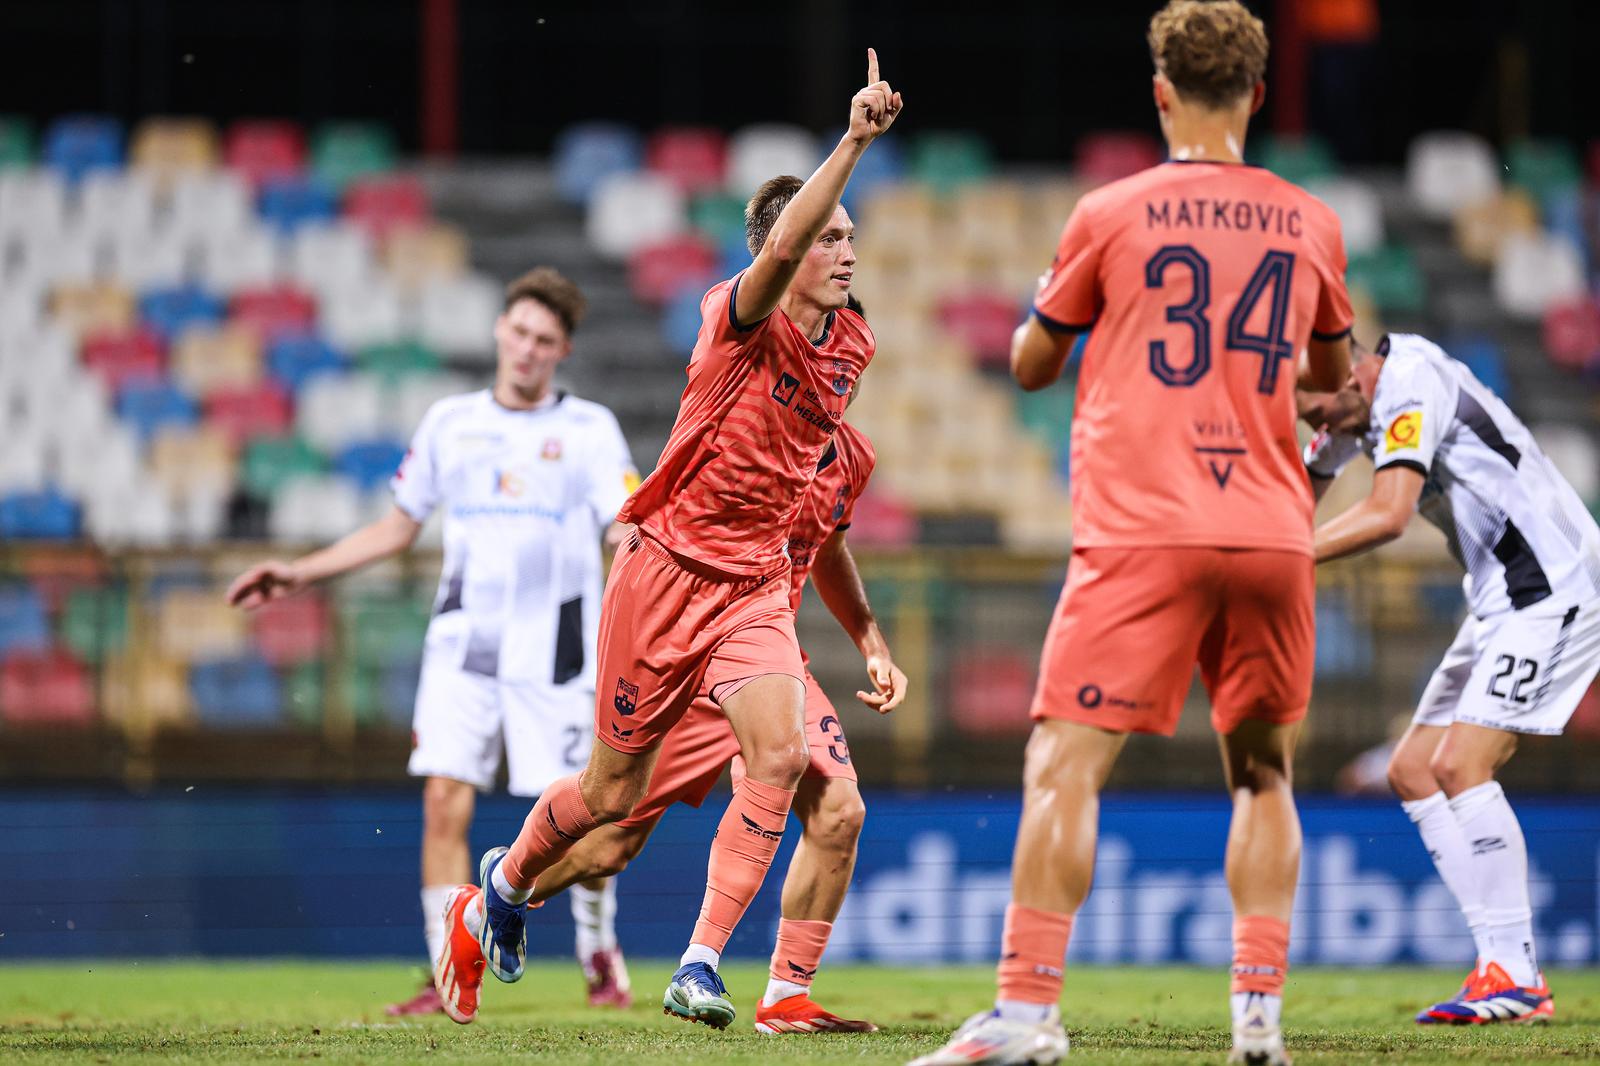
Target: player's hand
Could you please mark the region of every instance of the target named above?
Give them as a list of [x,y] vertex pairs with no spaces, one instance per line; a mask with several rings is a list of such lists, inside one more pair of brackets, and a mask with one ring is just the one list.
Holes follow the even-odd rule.
[[227,591],[227,600],[230,605],[252,610],[271,602],[293,595],[303,590],[305,583],[292,564],[270,559],[251,568],[234,580]]
[[851,140],[864,146],[888,130],[898,115],[903,105],[901,95],[879,76],[878,60],[874,49],[868,48],[868,84],[853,97],[847,137]]
[[907,677],[886,654],[870,656],[867,660],[868,673],[876,691],[871,693],[858,690],[855,695],[861,702],[883,714],[889,713],[903,701],[908,683]]

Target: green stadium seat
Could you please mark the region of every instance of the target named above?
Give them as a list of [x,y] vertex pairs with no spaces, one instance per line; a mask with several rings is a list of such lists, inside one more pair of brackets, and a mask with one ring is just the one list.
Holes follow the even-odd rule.
[[981,181],[989,177],[994,168],[992,156],[988,145],[977,135],[954,132],[922,134],[912,147],[909,171],[912,178],[925,182],[940,193],[949,193],[960,187]]
[[735,196],[724,194],[711,194],[697,197],[692,201],[689,211],[691,225],[708,238],[719,249],[731,244],[743,245],[745,236],[744,203]]
[[319,128],[313,138],[311,166],[314,174],[336,191],[341,192],[352,182],[360,178],[391,171],[396,166],[396,151],[392,133],[385,127],[376,123],[330,123]]
[[1047,388],[1033,392],[1021,392],[1016,399],[1016,414],[1018,423],[1049,447],[1052,452],[1059,451],[1070,439],[1075,397],[1075,384],[1063,378]]
[[440,368],[442,360],[438,352],[416,340],[404,340],[396,342],[367,346],[357,353],[357,363],[360,368],[374,373],[391,383],[407,376],[436,373]]
[[0,116],[0,169],[25,167],[31,165],[35,156],[35,144],[32,126],[27,120],[14,116]]
[[345,648],[357,667],[378,667],[398,660],[413,658],[422,645],[431,612],[429,604],[414,597],[399,595],[367,595],[353,599],[345,605],[340,617]]
[[1268,136],[1261,138],[1259,154],[1251,153],[1260,165],[1287,180],[1302,185],[1338,174],[1338,166],[1326,143],[1315,135],[1301,137],[1287,136]]
[[128,597],[124,588],[113,586],[102,588],[77,588],[69,594],[63,610],[60,624],[62,641],[78,658],[91,663],[100,663],[108,654],[122,651],[128,643]]
[[1389,244],[1371,253],[1352,257],[1348,263],[1347,278],[1350,287],[1364,290],[1381,311],[1391,312],[1416,313],[1423,310],[1426,300],[1425,281],[1409,249],[1401,245]]
[[1542,206],[1551,196],[1576,190],[1582,184],[1582,172],[1577,155],[1565,141],[1524,139],[1511,144],[1506,154],[1510,184],[1525,190]]
[[308,660],[286,671],[282,687],[283,713],[285,720],[302,727],[314,729],[322,726],[325,702],[324,668],[320,662]]
[[270,499],[287,483],[297,478],[322,473],[326,465],[322,456],[303,438],[295,436],[257,438],[246,445],[241,470],[241,484],[247,492],[260,499]]

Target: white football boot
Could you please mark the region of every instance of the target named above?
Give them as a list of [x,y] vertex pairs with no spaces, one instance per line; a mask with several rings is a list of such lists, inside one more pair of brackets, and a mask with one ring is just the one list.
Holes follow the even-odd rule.
[[953,1035],[943,1048],[913,1061],[909,1066],[963,1066],[967,1064],[990,1064],[994,1066],[1050,1066],[1068,1055],[1069,1040],[1060,1020],[1059,1009],[1053,1006],[1044,1022],[1033,1023],[1004,1019],[992,1010],[973,1015]]

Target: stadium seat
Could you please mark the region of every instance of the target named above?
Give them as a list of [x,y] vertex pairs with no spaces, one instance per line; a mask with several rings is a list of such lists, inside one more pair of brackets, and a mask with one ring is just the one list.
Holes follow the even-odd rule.
[[164,375],[163,338],[150,329],[143,327],[128,332],[95,332],[84,338],[82,349],[83,366],[93,373],[113,392],[120,391],[126,384],[137,381],[150,382],[159,380]]
[[394,476],[407,451],[403,443],[388,438],[353,442],[344,446],[333,459],[332,468],[334,472],[351,480],[363,492],[382,487]]
[[1402,245],[1390,244],[1364,255],[1350,257],[1347,272],[1349,287],[1364,290],[1382,311],[1419,313],[1426,304],[1426,283],[1409,249]]
[[405,335],[404,306],[398,290],[386,279],[376,277],[360,285],[329,292],[321,296],[317,327],[336,348],[352,351],[370,345],[395,342]]
[[383,666],[388,664],[412,662],[423,642],[431,611],[428,602],[413,596],[366,594],[351,599],[340,613],[339,619],[344,647],[357,666]]
[[1453,217],[1453,232],[1456,246],[1469,261],[1480,266],[1492,265],[1506,239],[1513,234],[1534,234],[1539,228],[1538,207],[1524,190],[1511,189],[1459,209]]
[[107,720],[118,725],[131,735],[144,738],[162,727],[186,724],[192,713],[186,669],[182,663],[149,654],[115,654],[108,659],[103,674],[104,714]]
[[97,715],[93,689],[87,671],[70,653],[60,648],[44,653],[17,653],[6,656],[0,664],[0,712],[7,728],[30,727],[82,727],[92,725]]
[[36,539],[69,540],[79,535],[81,515],[78,503],[55,489],[47,487],[39,491],[12,493],[0,498],[0,539]]
[[262,344],[258,333],[248,325],[192,325],[180,334],[173,345],[170,362],[172,376],[185,390],[203,400],[216,390],[245,390],[257,385],[263,378]]
[[1435,131],[1415,137],[1408,148],[1406,170],[1407,187],[1411,197],[1426,215],[1439,219],[1449,218],[1458,210],[1491,198],[1500,190],[1499,167],[1492,148],[1482,138],[1470,133],[1450,131]]
[[1037,663],[1020,649],[977,644],[966,646],[949,666],[948,688],[952,721],[962,733],[972,736],[1024,736],[1033,726],[1028,712],[1033,700]]
[[81,230],[70,229],[56,234],[31,234],[18,245],[16,259],[8,282],[35,291],[49,290],[65,284],[85,284],[102,275],[100,251],[100,243]]
[[1582,499],[1588,501],[1600,500],[1600,455],[1597,451],[1594,439],[1589,428],[1562,424],[1536,423],[1529,427],[1536,441],[1560,473]]
[[1442,345],[1450,355],[1466,365],[1477,378],[1503,400],[1514,404],[1515,395],[1507,369],[1504,351],[1491,337],[1480,335],[1470,335],[1450,338]]
[[31,494],[44,490],[50,481],[49,443],[46,427],[23,424],[12,424],[6,449],[0,451],[0,495]]
[[140,440],[128,426],[113,420],[109,426],[97,411],[98,422],[74,415],[70,408],[64,408],[63,417],[72,420],[70,424],[85,427],[84,431],[70,434],[63,439],[56,454],[55,479],[64,490],[87,499],[103,494],[109,488],[120,488],[134,484],[144,475]]
[[133,294],[123,286],[113,283],[98,282],[85,285],[59,285],[52,290],[49,305],[53,320],[75,336],[98,332],[124,332],[134,327],[137,317],[137,309]]
[[415,340],[404,340],[392,343],[368,346],[357,352],[356,365],[362,370],[367,371],[390,383],[414,374],[425,374],[438,372],[441,362],[438,352]]
[[0,582],[0,657],[18,653],[40,653],[47,649],[51,639],[50,626],[45,603],[39,592],[30,585],[19,581]]
[[346,220],[304,225],[294,235],[290,245],[290,273],[296,283],[308,292],[325,293],[367,284],[373,277],[373,242],[366,230]]
[[230,298],[244,290],[270,289],[280,282],[283,256],[281,239],[275,231],[252,222],[237,230],[209,231],[200,243],[201,268],[198,276],[204,288]]
[[270,500],[287,484],[293,480],[317,476],[324,472],[325,464],[320,454],[303,438],[289,434],[251,439],[245,446],[240,466],[241,486],[259,500]]
[[1360,255],[1374,252],[1383,245],[1385,236],[1382,206],[1377,190],[1369,183],[1355,178],[1333,178],[1318,181],[1308,186],[1308,190],[1326,203],[1339,217],[1347,255]]
[[780,175],[808,176],[823,158],[816,140],[811,132],[800,127],[781,124],[760,124],[739,129],[729,140],[726,178],[728,191],[737,197],[748,198],[767,180]]
[[139,316],[146,326],[168,343],[191,327],[219,324],[226,315],[225,303],[218,297],[193,285],[173,288],[152,290],[139,298]]
[[459,277],[467,271],[469,261],[468,240],[460,229],[444,223],[432,222],[421,225],[398,227],[388,233],[382,243],[380,258],[383,268],[391,280],[404,291],[414,292],[435,281],[448,281]]
[[33,164],[35,152],[34,133],[31,123],[27,119],[13,115],[0,115],[0,170],[11,170],[25,168]]
[[632,173],[641,167],[642,153],[639,137],[634,131],[620,125],[596,122],[569,127],[556,139],[553,152],[553,165],[557,187],[561,195],[570,202],[587,204],[601,183],[611,175]]
[[334,453],[350,443],[380,436],[384,422],[385,394],[380,380],[368,374],[355,373],[347,375],[321,375],[314,378],[299,392],[297,400],[297,431],[312,445],[327,453]]
[[686,227],[685,199],[673,184],[658,176],[646,173],[618,173],[602,179],[589,202],[586,227],[590,242],[600,254],[613,259],[624,259],[637,248],[675,236]]
[[57,171],[69,182],[76,183],[95,170],[120,168],[123,161],[123,129],[116,119],[103,116],[71,116],[56,120],[46,131],[41,151],[41,162]]
[[237,474],[233,448],[227,436],[216,428],[203,426],[187,427],[167,426],[158,431],[150,441],[149,466],[154,478],[173,500],[187,500],[197,495],[224,498],[231,494]]
[[270,347],[281,341],[291,342],[308,336],[316,320],[317,302],[313,296],[289,283],[263,288],[248,288],[235,293],[232,300],[230,317],[233,322],[254,329]]
[[126,648],[129,637],[128,599],[125,587],[119,583],[109,583],[100,587],[82,587],[69,590],[61,616],[60,636],[66,647],[82,661],[93,664],[102,662],[105,658]]
[[118,416],[147,441],[163,426],[191,426],[198,420],[198,411],[194,400],[175,386],[164,381],[130,381],[117,390],[116,409]]
[[628,268],[629,287],[637,299],[659,306],[665,303],[681,290],[690,289],[702,294],[717,281],[718,255],[711,243],[698,235],[686,234],[636,248],[629,257]]
[[914,511],[901,502],[887,489],[875,486],[867,489],[857,501],[850,530],[850,542],[864,546],[899,547],[915,543],[918,536],[918,521]]
[[277,601],[249,615],[252,644],[261,657],[275,667],[281,668],[321,658],[330,651],[330,624],[328,604],[322,596],[314,591],[288,599]]
[[290,544],[324,543],[344,535],[361,524],[362,510],[359,491],[345,479],[333,477],[291,479],[281,488],[272,501],[268,522],[269,534],[276,540]]
[[224,161],[227,168],[236,172],[253,185],[260,186],[270,182],[299,177],[304,167],[305,150],[303,133],[298,125],[287,121],[265,120],[248,120],[234,123],[227,131],[224,150]]
[[1264,168],[1293,183],[1304,186],[1334,178],[1338,169],[1332,153],[1325,141],[1314,135],[1265,135],[1251,138],[1250,148],[1260,148],[1256,160]]
[[684,287],[668,301],[662,312],[661,323],[662,337],[670,349],[686,358],[693,351],[703,320],[700,307],[705,292]]
[[688,213],[690,226],[715,247],[721,248],[732,243],[743,249],[746,243],[745,236],[744,201],[727,193],[707,192],[694,197],[690,203]]
[[1554,302],[1545,309],[1542,325],[1542,338],[1545,349],[1552,361],[1570,371],[1581,372],[1600,364],[1600,308],[1592,298],[1585,295]]
[[95,541],[114,547],[165,547],[177,542],[178,524],[171,502],[155,484],[139,482],[103,486],[87,499],[85,527]]
[[1600,247],[1600,214],[1590,209],[1586,201],[1586,195],[1582,189],[1575,187],[1549,192],[1542,201],[1545,229],[1555,235],[1565,238],[1579,253],[1584,270],[1588,272],[1595,262],[1594,252]]
[[[872,150],[859,157],[841,201],[854,216],[874,191],[886,185],[890,185],[905,179],[907,166],[903,141],[890,137],[874,141]],[[836,143],[843,134],[842,130],[826,139],[824,143]]]
[[169,205],[169,226],[186,240],[195,242],[223,239],[220,235],[236,234],[258,225],[255,215],[254,194],[248,183],[240,175],[224,172],[182,174],[173,184]]
[[170,189],[182,176],[205,173],[215,167],[218,157],[217,135],[212,125],[204,119],[157,117],[144,120],[136,129],[131,142],[130,163],[133,169],[148,176],[159,188]]
[[964,186],[983,181],[989,177],[994,168],[992,154],[987,143],[977,133],[931,132],[919,135],[911,145],[907,170],[910,177],[925,183],[938,194],[949,194]]
[[493,330],[495,322],[502,309],[503,293],[501,286],[489,277],[477,274],[467,274],[454,279],[436,281],[426,286],[420,294],[417,325],[421,341],[432,348],[454,356],[491,356],[494,350]]
[[358,719],[358,725],[399,730],[408,730],[412,722],[421,668],[421,656],[414,653],[409,657],[397,659],[382,666],[378,672],[378,690],[374,716]]
[[1018,301],[1011,297],[978,292],[943,299],[937,307],[937,317],[941,328],[957,338],[968,347],[980,365],[1008,368],[1011,338],[1023,313]]
[[396,166],[396,153],[393,136],[387,128],[379,124],[360,122],[338,122],[321,125],[314,134],[311,152],[311,168],[313,173],[328,186],[339,192],[356,180],[388,172]]
[[430,204],[426,189],[420,180],[411,176],[365,177],[352,183],[346,191],[344,199],[344,218],[378,238],[399,227],[420,225],[430,217]]
[[1123,178],[1160,163],[1165,159],[1165,151],[1157,140],[1148,134],[1125,131],[1108,131],[1088,134],[1079,140],[1076,150],[1074,172],[1079,179],[1093,187]]
[[49,170],[0,170],[0,249],[8,242],[33,238],[49,239],[60,234],[66,227],[66,186],[59,176]]
[[1503,243],[1493,269],[1492,284],[1497,303],[1504,310],[1515,317],[1529,319],[1538,318],[1552,304],[1579,296],[1585,291],[1585,280],[1580,252],[1563,236],[1540,234],[1512,234]]
[[657,130],[648,140],[645,154],[646,168],[670,180],[683,192],[690,195],[721,188],[725,179],[727,160],[727,148],[725,136],[717,129],[676,127]]
[[197,271],[191,269],[190,245],[172,230],[163,230],[155,234],[132,232],[119,235],[110,243],[110,265],[108,275],[137,291],[179,288],[199,275]]
[[203,724],[218,728],[265,728],[279,724],[282,708],[282,697],[278,676],[269,663],[257,656],[243,655],[233,658],[195,664],[190,671],[190,687],[196,715]]
[[296,331],[285,328],[268,341],[266,352],[266,363],[269,375],[292,393],[297,392],[313,377],[319,374],[341,372],[346,366],[343,356],[322,338],[303,329]]
[[1506,151],[1508,183],[1527,192],[1541,206],[1551,197],[1577,190],[1582,185],[1582,173],[1577,156],[1569,144],[1560,140],[1521,139],[1512,143]]
[[100,170],[87,175],[79,186],[73,224],[97,239],[110,239],[132,235],[149,239],[155,227],[156,209],[156,191],[153,180],[137,172],[116,170]]
[[156,651],[181,663],[221,659],[237,656],[245,650],[247,621],[245,614],[228,605],[217,589],[209,587],[179,587],[161,593],[152,605]]
[[244,443],[257,437],[278,435],[286,432],[292,421],[292,402],[286,390],[274,380],[264,380],[246,387],[222,387],[213,389],[205,395],[203,403],[205,423],[221,432],[235,449],[242,447]]
[[261,187],[257,203],[257,210],[262,222],[287,235],[300,226],[333,220],[338,215],[337,200],[333,191],[313,178],[279,178],[268,182]]

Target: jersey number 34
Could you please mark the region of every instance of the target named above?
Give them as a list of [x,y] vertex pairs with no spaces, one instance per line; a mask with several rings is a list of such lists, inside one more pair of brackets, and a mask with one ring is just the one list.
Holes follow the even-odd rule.
[[[1285,332],[1296,256],[1284,251],[1267,251],[1255,269],[1228,317],[1225,348],[1257,354],[1263,359],[1256,387],[1261,394],[1270,395],[1275,391],[1281,362],[1295,355]],[[1162,289],[1170,267],[1187,267],[1193,284],[1188,300],[1166,307],[1166,321],[1191,326],[1194,356],[1186,365],[1176,366],[1169,360],[1165,340],[1149,341],[1149,362],[1152,373],[1169,387],[1191,387],[1203,378],[1211,368],[1211,328],[1207,313],[1210,301],[1211,274],[1209,261],[1192,245],[1164,245],[1145,263],[1145,288]],[[1267,326],[1263,333],[1250,333],[1247,326],[1257,304],[1271,291]]]

